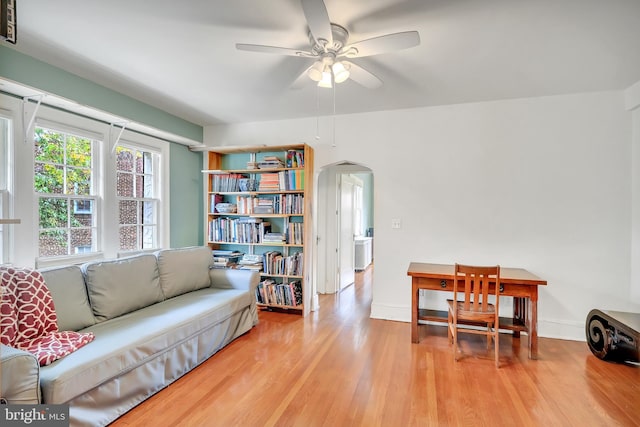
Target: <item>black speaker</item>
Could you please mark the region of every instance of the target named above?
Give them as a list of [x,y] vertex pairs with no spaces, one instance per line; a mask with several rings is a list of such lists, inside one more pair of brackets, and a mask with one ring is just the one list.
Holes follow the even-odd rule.
[[16,43],[17,36],[16,29],[16,0],[0,0],[0,38],[14,44]]

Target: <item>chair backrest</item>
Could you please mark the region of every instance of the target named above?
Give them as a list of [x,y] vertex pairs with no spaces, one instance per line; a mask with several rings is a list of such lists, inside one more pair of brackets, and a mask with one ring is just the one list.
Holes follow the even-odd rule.
[[464,311],[470,311],[482,313],[488,312],[489,303],[488,299],[490,284],[491,282],[495,283],[494,293],[497,306],[500,286],[500,266],[476,266],[455,264],[454,287],[454,301],[458,300],[457,292],[462,292],[460,282],[464,279],[464,302],[463,307]]

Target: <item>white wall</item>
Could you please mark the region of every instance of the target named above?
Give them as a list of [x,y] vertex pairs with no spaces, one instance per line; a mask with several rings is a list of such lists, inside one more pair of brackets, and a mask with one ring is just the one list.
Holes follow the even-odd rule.
[[[207,145],[309,143],[315,147],[316,169],[339,160],[351,160],[371,168],[375,178],[375,260],[372,317],[410,321],[410,280],[406,273],[410,261],[437,262],[498,263],[504,266],[523,267],[548,280],[549,286],[541,290],[539,306],[539,335],[584,340],[584,322],[590,308],[640,311],[640,306],[630,301],[631,191],[631,113],[625,109],[623,92],[608,92],[512,100],[338,116],[335,120],[335,142],[331,118],[321,118],[319,141],[316,137],[316,119],[310,119],[211,127],[204,130]],[[391,218],[401,218],[401,229],[391,229]]]
[[632,123],[632,235],[631,258],[631,300],[636,303],[640,303],[640,81],[625,90],[625,105],[627,110],[631,112],[633,125]]

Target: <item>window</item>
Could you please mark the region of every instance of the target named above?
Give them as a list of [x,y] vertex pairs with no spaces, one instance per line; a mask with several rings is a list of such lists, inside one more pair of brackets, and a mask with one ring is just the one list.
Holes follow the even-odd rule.
[[94,209],[97,199],[94,180],[94,148],[98,141],[87,137],[49,128],[36,127],[34,133],[34,188],[38,198],[39,240],[39,257],[63,256],[97,251],[97,209]]
[[159,247],[158,228],[160,207],[159,186],[159,175],[160,153],[149,149],[130,145],[117,145],[116,150],[116,162],[117,184],[116,193],[118,201],[120,250],[139,250],[154,249]]

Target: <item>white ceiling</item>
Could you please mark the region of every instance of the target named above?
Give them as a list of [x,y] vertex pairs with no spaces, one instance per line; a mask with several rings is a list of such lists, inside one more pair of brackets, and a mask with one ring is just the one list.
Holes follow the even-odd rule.
[[[318,89],[310,79],[301,89],[291,89],[291,84],[309,63],[306,59],[235,50],[235,42],[309,49],[305,17],[299,0],[157,0],[153,2],[137,0],[90,1],[86,0],[17,0],[18,36],[17,50],[201,125],[296,118],[333,112],[332,89]],[[366,89],[349,80],[337,86],[335,104],[337,114],[606,90],[622,90],[640,80],[640,0],[325,0],[331,21],[348,28],[352,42],[394,32],[417,30],[422,44],[407,50],[359,59],[358,63],[385,81],[381,89]]]

